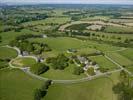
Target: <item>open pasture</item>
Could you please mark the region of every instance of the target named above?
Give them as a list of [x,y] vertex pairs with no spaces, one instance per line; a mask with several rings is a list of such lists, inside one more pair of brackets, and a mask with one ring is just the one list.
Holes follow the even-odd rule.
[[35,59],[27,57],[20,57],[18,58],[17,58],[12,61],[12,65],[16,66],[17,67],[29,67],[34,64],[36,63]]
[[11,59],[16,57],[17,55],[17,51],[13,49],[5,47],[0,47],[0,59]]
[[100,66],[98,67],[109,69],[110,71],[113,70],[117,69],[119,67],[113,63],[103,56],[93,56],[89,58],[93,61],[97,61],[95,62]]

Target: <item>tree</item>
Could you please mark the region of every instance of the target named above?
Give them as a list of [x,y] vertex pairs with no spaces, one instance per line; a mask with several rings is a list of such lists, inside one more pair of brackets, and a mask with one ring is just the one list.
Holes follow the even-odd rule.
[[51,84],[52,80],[48,80],[46,81],[45,81],[41,88],[42,91],[44,91],[49,88],[49,87]]
[[0,43],[2,41],[2,37],[0,35]]
[[41,100],[41,96],[42,98],[41,94],[41,90],[40,89],[36,89],[34,93],[34,100]]
[[78,75],[79,75],[84,72],[83,68],[81,67],[75,67],[73,73],[73,74]]
[[53,57],[46,59],[46,62],[50,64],[53,68],[54,69],[58,69],[62,70],[68,66],[69,57],[68,59],[64,54],[60,54],[56,57]]
[[31,71],[36,74],[39,75],[49,70],[49,67],[46,65],[42,63],[35,63],[37,64],[33,64],[31,67]]
[[94,69],[95,68],[91,67],[90,68],[89,67],[87,71],[89,75],[95,75]]

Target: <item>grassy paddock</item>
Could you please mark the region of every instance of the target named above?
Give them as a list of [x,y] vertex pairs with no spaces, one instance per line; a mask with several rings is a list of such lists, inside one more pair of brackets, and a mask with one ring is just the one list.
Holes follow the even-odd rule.
[[17,55],[17,51],[13,49],[5,47],[0,47],[0,59],[11,59],[16,57]]
[[74,68],[75,67],[77,66],[74,64],[69,65],[67,68],[66,68],[63,70],[54,70],[53,68],[49,68],[51,69],[46,72],[42,74],[41,75],[41,76],[51,79],[60,79],[58,80],[62,79],[66,80],[67,78],[69,80],[74,79],[78,79],[86,77],[86,75],[84,74],[79,75],[75,75],[73,74]]
[[89,97],[89,100],[117,100],[116,94],[115,96],[112,90],[112,86],[117,82],[118,82],[118,77],[119,73],[114,73],[116,74],[113,74],[107,78],[100,78],[90,81],[76,84],[62,85],[56,85],[56,84],[51,86],[49,89],[48,93],[44,98],[43,100],[88,100]]
[[14,66],[19,67],[29,67],[34,64],[36,63],[35,59],[27,57],[22,58],[21,56],[20,58],[16,58],[12,63]]
[[0,73],[0,81],[1,79],[0,84],[0,100],[33,100],[33,94],[35,89],[39,87],[41,87],[39,86],[43,83],[40,81],[35,79],[30,77],[30,76],[27,75],[23,72],[19,70],[15,70],[5,69],[6,70],[1,70]]
[[121,65],[128,66],[128,65],[132,65],[133,63],[132,61],[127,58],[123,56],[118,53],[108,53],[107,55],[113,59],[115,61]]
[[118,65],[116,65],[107,59],[103,56],[94,56],[89,58],[93,61],[96,61],[101,68],[108,68],[109,70],[113,70],[119,67],[116,66]]
[[9,42],[13,40],[18,36],[24,34],[40,34],[36,32],[35,32],[25,29],[24,29],[19,32],[10,31],[8,32],[2,32],[0,35],[2,38],[2,43],[1,41],[0,45],[5,45],[9,44]]

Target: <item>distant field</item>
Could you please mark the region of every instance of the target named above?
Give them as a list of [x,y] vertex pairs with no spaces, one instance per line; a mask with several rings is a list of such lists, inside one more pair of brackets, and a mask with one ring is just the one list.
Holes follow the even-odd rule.
[[107,32],[118,33],[122,32],[120,33],[123,33],[126,32],[124,33],[133,32],[133,28],[129,27],[120,27],[112,26],[109,26],[105,27],[104,31]]
[[71,30],[83,30],[87,29],[87,27],[91,24],[86,23],[82,23],[80,24],[74,24],[70,26],[66,27],[66,29]]
[[83,21],[87,20],[85,21],[90,20],[100,20],[98,19],[102,20],[106,20],[105,21],[110,19],[111,16],[96,16],[92,17],[83,18],[80,20],[85,20]]
[[28,39],[31,41],[45,42],[46,43],[54,50],[61,51],[66,51],[68,49],[73,48],[78,49],[79,48],[86,47],[86,44],[82,41],[74,38],[64,37],[60,37],[54,38],[48,37],[50,38],[44,38],[46,39],[41,38],[43,39],[38,38],[34,39]]
[[17,55],[17,51],[13,49],[5,47],[0,47],[0,59],[11,59],[16,57]]
[[118,81],[118,77],[119,73],[114,73],[116,74],[113,74],[107,78],[100,78],[90,81],[82,83],[73,84],[65,85],[56,85],[56,84],[51,86],[49,89],[48,93],[44,98],[43,100],[117,100],[117,98],[115,94],[114,94],[112,90],[112,86]]
[[52,18],[48,18],[44,20],[32,21],[21,24],[25,26],[29,25],[33,25],[44,24],[42,25],[54,23],[55,24],[63,24],[71,20],[70,19],[69,17],[54,17]]
[[89,58],[93,61],[96,61],[98,63],[99,67],[104,68],[108,68],[110,70],[114,70],[119,67],[116,66],[118,65],[116,65],[103,56],[94,56]]
[[78,79],[86,77],[86,75],[84,73],[80,75],[75,75],[73,74],[74,68],[74,67],[78,67],[74,64],[69,65],[67,68],[66,68],[63,70],[54,70],[53,68],[49,68],[51,69],[46,72],[42,74],[41,75],[41,76],[51,79],[60,79],[58,80],[62,79],[64,80],[68,79],[69,80],[74,79]]
[[0,100],[33,100],[33,94],[35,89],[41,87],[39,86],[43,83],[42,82],[33,78],[32,78],[23,72],[19,70],[11,69],[13,70],[7,69],[3,70],[0,70]]
[[21,58],[16,58],[12,63],[14,66],[19,67],[29,67],[37,62],[34,60],[36,59],[25,57],[24,58],[20,57]]
[[23,34],[39,34],[39,33],[31,31],[31,30],[30,30],[25,29],[21,30],[21,32],[16,32],[12,31],[6,32],[2,32],[0,35],[2,38],[2,43],[0,43],[0,45],[6,45],[11,41],[15,39],[15,37],[16,37]]
[[127,23],[129,23],[133,22],[133,19],[111,19],[108,21],[112,22],[123,23],[129,22]]

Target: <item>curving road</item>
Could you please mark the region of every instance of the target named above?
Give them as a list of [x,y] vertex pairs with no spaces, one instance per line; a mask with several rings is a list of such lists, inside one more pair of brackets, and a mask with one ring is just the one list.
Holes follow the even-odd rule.
[[[53,82],[53,83],[66,84],[78,83],[92,80],[102,76],[107,76],[113,73],[114,73],[118,72],[122,70],[126,71],[129,75],[133,76],[131,72],[130,72],[126,69],[124,68],[119,64],[109,57],[110,56],[105,55],[105,57],[119,67],[121,69],[118,69],[111,71],[103,73],[100,73],[93,76],[88,76],[84,78],[72,80],[57,80],[51,79]],[[47,78],[45,78],[32,73],[33,72],[31,72],[29,67],[22,68],[18,67],[12,65],[12,61],[15,59],[13,59],[9,62],[9,66],[12,68],[16,68],[21,70],[32,77],[37,79],[45,81],[50,79]],[[20,51],[19,48],[15,47],[5,46],[6,47],[12,48],[16,50],[18,52],[18,56],[15,58],[20,57]],[[33,56],[21,56],[22,57],[30,57],[36,60],[37,62],[37,57]],[[121,51],[120,49],[119,51]]]

